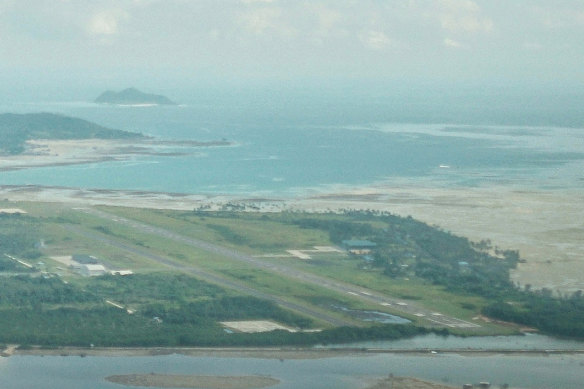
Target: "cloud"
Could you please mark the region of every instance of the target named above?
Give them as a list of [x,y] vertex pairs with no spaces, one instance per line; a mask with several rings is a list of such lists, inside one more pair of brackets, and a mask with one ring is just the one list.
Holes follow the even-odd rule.
[[439,0],[438,2],[442,8],[446,8],[454,11],[471,12],[475,13],[480,10],[479,6],[472,0]]
[[384,32],[371,30],[361,33],[359,37],[361,41],[364,45],[370,49],[375,50],[382,50],[386,48],[391,45],[391,41],[387,35]]
[[112,10],[103,11],[96,14],[92,17],[89,23],[88,27],[88,31],[92,34],[109,36],[117,34],[119,31],[119,26],[121,21],[127,20],[129,16],[125,11],[117,9]]
[[342,19],[342,15],[340,11],[325,6],[321,4],[315,4],[317,5],[310,4],[307,9],[307,11],[312,13],[317,19],[317,23],[316,33],[319,35],[328,35],[332,33],[336,28],[339,23]]
[[532,8],[540,23],[545,27],[549,29],[559,29],[570,28],[576,26],[584,26],[584,9],[575,9],[551,7],[536,6]]
[[15,4],[15,0],[6,0],[0,2],[0,15],[4,12],[9,9]]
[[240,0],[240,2],[244,4],[249,5],[260,3],[272,3],[275,1],[273,0]]
[[494,25],[493,21],[489,18],[482,16],[480,7],[474,1],[468,0],[440,0],[438,3],[439,10],[437,15],[441,26],[445,30],[456,33],[475,33],[480,32],[487,33],[493,30]]
[[541,44],[537,42],[526,42],[523,44],[523,48],[528,51],[538,51],[542,49],[543,48],[542,44]]
[[281,8],[273,6],[263,6],[265,7],[251,9],[239,14],[238,19],[239,24],[247,31],[258,36],[267,36],[271,39],[283,38],[289,40],[297,35],[297,30],[289,18],[289,14],[284,15]]
[[464,46],[459,42],[449,38],[445,38],[443,41],[443,45],[447,47],[454,48],[461,48]]
[[259,35],[270,29],[278,28],[279,24],[279,19],[281,15],[280,9],[276,8],[259,8],[241,14],[240,19],[245,29]]
[[[222,71],[259,76],[266,74],[328,74],[335,71],[339,74],[414,74],[419,73],[452,74],[452,56],[466,64],[465,72],[477,74],[506,69],[522,76],[523,64],[537,56],[551,59],[536,63],[543,71],[553,64],[581,80],[584,42],[584,7],[583,0],[561,0],[556,3],[547,0],[378,0],[93,0],[0,0],[0,58],[3,64],[46,64],[49,59],[57,66],[64,57],[68,66],[105,69],[102,64],[129,68],[150,66],[180,72],[199,70],[218,74]],[[430,57],[433,67],[425,66]]]

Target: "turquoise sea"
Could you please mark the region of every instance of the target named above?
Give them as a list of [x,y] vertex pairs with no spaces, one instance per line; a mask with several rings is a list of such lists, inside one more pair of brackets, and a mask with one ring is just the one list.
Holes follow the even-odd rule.
[[437,115],[404,116],[390,109],[384,116],[383,109],[373,112],[381,103],[370,109],[356,108],[346,102],[308,104],[297,98],[291,104],[265,99],[241,101],[223,97],[201,102],[194,98],[180,106],[162,107],[120,107],[73,101],[0,103],[0,112],[53,112],[83,118],[108,127],[139,132],[161,139],[209,141],[225,139],[234,143],[228,147],[193,148],[188,146],[160,146],[159,151],[185,153],[180,156],[138,155],[122,161],[0,172],[0,185],[37,185],[85,188],[122,189],[199,194],[235,194],[247,196],[291,197],[350,188],[354,186],[420,184],[436,187],[510,185],[526,188],[555,189],[584,187],[584,128],[536,124],[498,124],[494,118],[490,123],[483,118],[473,120],[468,116],[441,117]]

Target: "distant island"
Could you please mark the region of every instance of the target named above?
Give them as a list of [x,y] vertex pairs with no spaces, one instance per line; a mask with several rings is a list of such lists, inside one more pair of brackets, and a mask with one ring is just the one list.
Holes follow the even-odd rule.
[[145,138],[145,136],[139,133],[110,129],[85,120],[56,114],[46,113],[16,114],[10,113],[0,114],[0,154],[22,154],[25,150],[26,142],[30,140],[41,139],[59,140],[82,139],[136,139]]
[[107,91],[101,94],[94,102],[102,104],[127,105],[177,105],[177,104],[165,96],[162,95],[150,94],[142,92],[134,88],[128,88],[119,92],[111,91]]

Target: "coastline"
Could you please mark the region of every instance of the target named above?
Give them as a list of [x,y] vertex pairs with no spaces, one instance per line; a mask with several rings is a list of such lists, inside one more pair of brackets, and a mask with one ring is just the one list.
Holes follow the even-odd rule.
[[[171,156],[188,155],[192,153],[190,149],[221,146],[231,146],[231,142],[225,140],[204,142],[190,141],[173,141],[146,138],[142,139],[84,139],[50,140],[44,139],[30,140],[26,141],[26,150],[22,154],[14,155],[0,155],[0,171],[18,170],[32,168],[62,166],[126,160],[135,155],[152,155]],[[168,152],[157,150],[161,146],[181,148],[181,151]]]
[[546,288],[564,293],[571,293],[584,287],[584,227],[581,222],[584,218],[584,190],[549,190],[529,191],[505,187],[475,188],[439,188],[423,186],[358,188],[335,193],[326,193],[294,198],[254,198],[222,194],[191,194],[142,191],[51,187],[33,185],[23,186],[0,185],[0,197],[11,202],[33,201],[71,204],[77,206],[105,205],[140,208],[186,210],[202,209],[211,211],[223,209],[231,204],[240,205],[248,211],[265,212],[299,211],[316,212],[339,211],[349,209],[384,211],[403,216],[410,216],[475,241],[490,239],[493,245],[503,249],[518,250],[525,262],[512,271],[512,280],[523,286],[530,284],[532,288]]
[[[561,363],[572,365],[581,363],[584,350],[578,352],[564,351],[549,353],[544,350],[523,352],[497,352],[493,350],[471,351],[465,349],[447,352],[432,350],[389,350],[345,349],[341,350],[253,348],[227,349],[223,348],[183,349],[171,348],[135,349],[64,348],[52,350],[20,350],[15,354],[17,359],[22,356],[42,357],[46,356],[64,366],[94,366],[93,355],[100,364],[127,366],[123,369],[105,370],[98,379],[102,380],[114,374],[131,379],[137,374],[142,378],[151,374],[165,379],[172,388],[174,374],[194,374],[187,376],[179,376],[195,379],[202,377],[219,378],[213,382],[218,384],[222,377],[234,375],[228,366],[234,364],[233,358],[240,358],[255,367],[256,363],[266,368],[245,371],[260,372],[261,376],[290,382],[288,377],[266,367],[290,362],[292,366],[314,363],[322,367],[337,363],[343,365],[344,357],[348,360],[377,361],[386,357],[390,360],[409,360],[416,357],[416,362],[424,366],[426,360],[430,367],[443,365],[445,361],[464,365],[478,366],[494,359],[503,360],[507,357],[519,356],[525,365],[532,361],[536,364],[551,358],[556,361],[573,361]],[[429,374],[417,370],[407,369],[398,375],[386,375],[393,370],[387,368],[380,371],[367,371],[354,376],[351,387],[357,389],[451,389],[454,381],[462,383],[487,377],[496,377],[500,380],[509,378],[502,378],[489,368],[487,372],[481,370],[470,377]],[[134,358],[178,355],[196,358],[188,364],[196,364],[199,358],[222,366],[226,366],[226,370],[182,370],[142,368],[147,363]],[[22,359],[14,363],[20,365],[34,363],[32,359]],[[126,365],[121,362],[127,358],[138,363]],[[159,366],[165,366],[164,359],[157,359]],[[115,359],[109,358],[120,358],[120,363]],[[520,387],[533,387],[528,385]]]
[[23,349],[14,348],[4,357],[17,356],[50,356],[73,357],[141,357],[152,356],[181,355],[191,357],[246,358],[288,360],[304,360],[363,356],[385,354],[419,356],[431,358],[443,355],[452,355],[474,357],[500,355],[546,356],[555,355],[579,355],[584,354],[584,349],[578,350],[555,350],[521,349],[512,350],[504,349],[472,349],[468,348],[446,349],[393,349],[353,347],[341,348],[263,347],[93,347],[68,347],[46,348],[35,347]]
[[[584,226],[581,222],[584,218],[584,189],[530,189],[501,185],[482,187],[441,187],[430,180],[414,183],[409,180],[398,180],[391,183],[383,183],[361,187],[332,187],[319,193],[308,192],[292,198],[258,197],[224,194],[193,194],[144,191],[57,187],[50,187],[34,185],[0,186],[0,197],[9,201],[29,201],[67,203],[82,206],[104,205],[162,209],[191,210],[195,209],[220,210],[231,204],[237,204],[250,211],[269,212],[294,211],[322,212],[352,209],[383,211],[403,216],[410,216],[475,241],[490,239],[493,245],[503,249],[518,250],[525,262],[512,272],[512,280],[522,286],[529,284],[534,289],[546,288],[567,294],[584,288]],[[146,138],[139,140],[36,140],[27,142],[27,151],[19,156],[0,156],[0,171],[124,160],[136,155],[178,155],[193,153],[200,147],[231,146],[231,142],[225,140],[208,142],[159,140]],[[163,147],[177,147],[172,152],[165,151]]]

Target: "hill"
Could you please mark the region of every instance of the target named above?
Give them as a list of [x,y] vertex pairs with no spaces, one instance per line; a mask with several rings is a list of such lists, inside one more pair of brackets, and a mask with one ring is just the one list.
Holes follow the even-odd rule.
[[111,91],[107,91],[101,94],[95,101],[97,103],[107,104],[126,105],[154,104],[155,105],[178,105],[165,96],[162,95],[150,94],[142,92],[134,88],[129,88],[119,92]]
[[97,124],[82,119],[47,113],[19,114],[5,113],[7,114],[0,114],[0,154],[19,154],[23,152],[25,148],[25,141],[34,139],[122,139],[143,138],[142,134],[106,128]]

